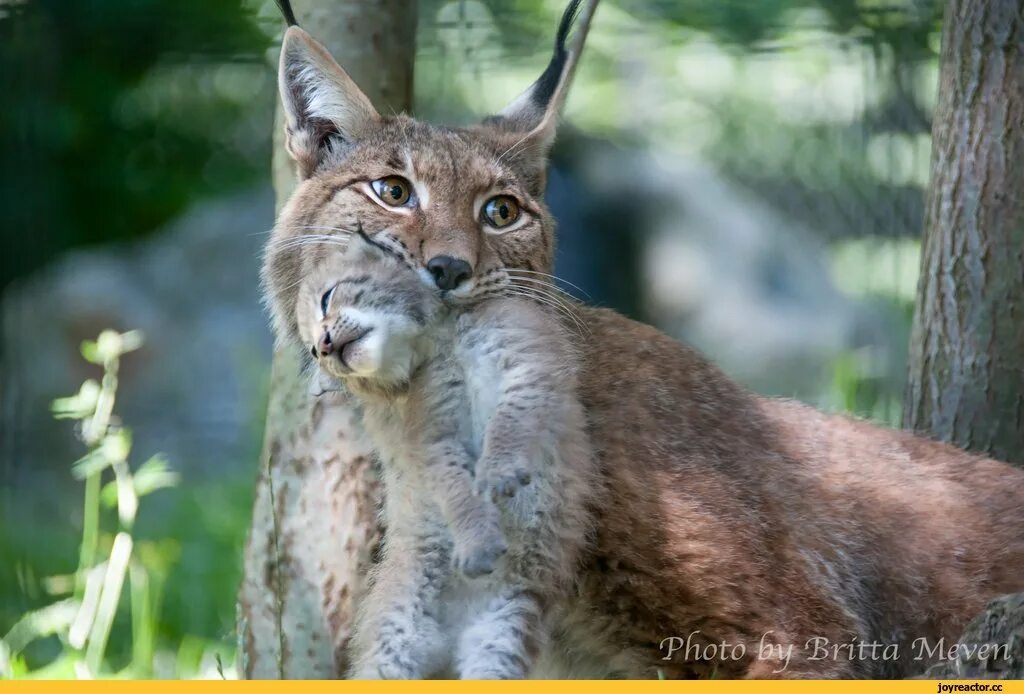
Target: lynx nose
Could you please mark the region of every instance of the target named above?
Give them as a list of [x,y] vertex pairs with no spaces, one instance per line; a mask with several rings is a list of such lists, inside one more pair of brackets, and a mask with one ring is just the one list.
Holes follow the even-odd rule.
[[332,341],[329,332],[325,330],[323,334],[320,338],[317,344],[317,349],[321,357],[325,357],[334,352],[335,346]]
[[438,288],[445,290],[455,289],[459,284],[471,277],[472,269],[468,262],[464,260],[445,255],[440,255],[432,258],[426,264],[427,270],[431,273]]

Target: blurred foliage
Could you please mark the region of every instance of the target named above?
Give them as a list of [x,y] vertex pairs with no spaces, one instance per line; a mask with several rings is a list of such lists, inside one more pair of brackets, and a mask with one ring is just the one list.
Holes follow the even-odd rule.
[[[252,0],[95,0],[31,0],[0,3],[0,84],[6,104],[0,112],[0,248],[6,261],[0,267],[0,288],[67,248],[144,235],[175,216],[193,201],[247,184],[266,173],[274,87],[264,60],[269,46],[267,4]],[[867,45],[894,67],[885,80],[887,97],[873,106],[871,131],[919,132],[928,125],[928,113],[915,102],[905,65],[934,56],[941,12],[939,0],[721,0],[606,0],[599,21],[621,34],[642,26],[658,26],[658,35],[678,44],[703,35],[735,53],[786,51],[792,31],[812,21],[839,42],[848,40]],[[421,0],[420,57],[442,48],[450,60],[464,60],[486,70],[488,50],[509,53],[546,46],[564,3],[541,0]],[[814,208],[802,181],[785,172],[747,182],[796,200],[793,209]],[[855,188],[902,206],[901,191],[867,181]],[[732,134],[758,136],[726,121],[732,150],[719,153],[724,161],[751,141]],[[452,90],[444,90],[445,102],[423,105],[436,114],[456,113]],[[593,69],[614,70],[599,54],[590,56]],[[745,167],[745,171],[771,172],[760,165]],[[910,212],[911,229],[918,219]]]
[[[179,479],[159,455],[133,468],[128,464],[132,435],[114,413],[121,357],[141,346],[140,334],[107,332],[81,346],[85,360],[103,367],[102,381],[87,380],[75,395],[55,401],[52,409],[58,419],[72,419],[88,452],[71,466],[72,475],[83,482],[85,488],[77,568],[69,570],[73,547],[66,528],[53,528],[54,545],[38,543],[49,531],[37,528],[30,534],[0,533],[3,556],[16,561],[18,589],[32,604],[22,615],[0,614],[11,626],[0,641],[0,678],[117,677],[188,677],[233,674],[234,644],[230,635],[235,592],[239,579],[238,562],[224,562],[225,555],[236,550],[250,503],[248,489],[232,504],[223,490],[200,492],[173,505],[174,510],[144,531],[137,522],[141,499],[156,491],[175,487]],[[5,595],[13,587],[0,584]]]
[[[0,110],[0,248],[6,261],[0,267],[0,288],[68,247],[140,236],[169,220],[198,198],[233,189],[264,173],[269,149],[269,119],[253,143],[230,142],[265,81],[264,52],[269,43],[244,0],[30,0],[26,2],[0,2],[0,83],[5,107]],[[245,65],[255,68],[253,85],[238,79]],[[269,90],[257,106],[270,113]]]
[[[845,293],[863,300],[880,314],[888,316],[886,331],[898,336],[897,344],[907,344],[914,307],[919,269],[920,243],[917,239],[862,239],[843,240],[833,244],[830,255],[832,275],[838,287]],[[896,428],[900,427],[902,412],[902,392],[906,369],[903,359],[893,360],[868,339],[863,346],[846,351],[832,361],[832,385],[821,398],[820,404],[832,410],[849,413]]]
[[[141,503],[134,536],[141,563],[160,572],[159,613],[152,616],[152,627],[155,634],[151,676],[161,678],[219,678],[217,659],[229,678],[235,654],[235,603],[241,578],[241,552],[251,513],[253,479],[247,474],[224,480],[194,481],[161,491],[152,503]],[[43,609],[55,599],[47,591],[51,577],[69,574],[79,550],[74,533],[82,529],[59,516],[29,529],[10,527],[0,532],[0,553],[9,563],[0,570],[0,637],[27,613]],[[136,649],[128,596],[124,597],[112,628],[105,656],[110,670],[127,675]],[[22,672],[31,671],[36,676],[75,676],[71,670],[60,673],[42,668],[49,664],[68,665],[63,644],[58,634],[32,642],[21,655]],[[17,506],[6,511],[17,518]]]
[[931,51],[929,36],[941,20],[941,4],[930,0],[759,0],[753,3],[746,0],[720,0],[714,3],[703,0],[621,0],[618,4],[624,8],[635,7],[641,18],[664,20],[713,35],[718,42],[744,49],[767,48],[784,37],[800,10],[819,10],[826,16],[825,28],[839,36],[848,36],[877,45],[896,46],[903,54],[917,58],[928,56]]
[[[645,24],[659,24],[669,29],[701,32],[712,36],[716,42],[742,50],[766,50],[785,36],[799,19],[799,12],[816,9],[824,15],[825,28],[840,37],[846,36],[875,44],[896,46],[902,53],[919,57],[931,55],[934,49],[929,36],[941,23],[942,3],[932,0],[739,0],[603,0],[599,12],[602,22],[606,21],[610,6]],[[429,43],[437,37],[432,31],[449,29],[475,20],[479,15],[476,5],[485,6],[497,21],[496,39],[509,47],[540,44],[552,38],[554,25],[567,2],[543,0],[468,0],[464,2],[447,0],[419,0],[420,16],[428,19],[419,36],[421,43]],[[447,23],[429,22],[445,6],[452,6],[453,11],[445,15]]]
[[[77,569],[70,575],[48,577],[44,583],[48,594],[61,599],[21,616],[0,641],[0,676],[25,677],[35,673],[21,655],[34,641],[56,636],[63,646],[58,657],[37,670],[43,673],[73,674],[86,679],[110,673],[106,656],[108,643],[126,584],[130,595],[133,651],[132,672],[145,675],[151,672],[161,587],[166,571],[156,552],[157,562],[143,562],[146,552],[136,548],[132,532],[141,496],[177,482],[163,461],[154,457],[133,472],[127,460],[131,449],[131,434],[113,415],[121,356],[142,346],[140,334],[105,332],[95,341],[83,343],[82,352],[87,361],[104,367],[102,382],[87,380],[76,395],[56,400],[52,406],[56,418],[77,420],[79,433],[89,452],[72,465],[72,474],[84,483],[85,494],[83,527]],[[100,519],[103,506],[117,508],[117,534],[102,529]],[[112,478],[106,487],[100,486],[107,470]]]
[[[930,127],[943,1],[931,0],[603,0],[591,33],[587,56],[570,101],[570,120],[596,136],[659,150],[698,151],[722,172],[828,239],[863,235],[918,236],[922,221],[921,193],[927,181]],[[498,110],[537,75],[547,60],[552,32],[565,3],[560,0],[421,0],[417,63],[417,110],[432,117],[459,122]]]

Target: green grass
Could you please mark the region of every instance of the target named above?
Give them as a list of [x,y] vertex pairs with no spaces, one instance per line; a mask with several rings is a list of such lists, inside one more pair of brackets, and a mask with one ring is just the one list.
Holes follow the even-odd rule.
[[[141,507],[136,527],[136,551],[144,563],[159,570],[162,577],[158,612],[149,616],[155,636],[155,671],[121,672],[131,666],[134,636],[131,628],[129,595],[123,595],[107,648],[107,660],[110,671],[135,676],[186,677],[215,676],[215,657],[218,653],[228,674],[234,661],[235,604],[241,576],[242,547],[250,518],[254,479],[247,477],[194,484],[185,479],[178,488],[162,491],[161,509]],[[72,575],[79,553],[77,529],[57,518],[51,523],[37,523],[30,527],[0,527],[0,556],[11,559],[0,568],[0,635],[5,632],[24,614],[53,602],[46,590],[47,577]],[[57,635],[34,642],[23,654],[25,666],[35,676],[74,676],[68,669],[39,669],[59,657],[64,646]],[[20,514],[12,509],[9,518]]]
[[156,457],[140,465],[130,464],[131,435],[113,416],[119,357],[136,346],[138,335],[107,333],[82,348],[85,359],[105,366],[103,383],[87,383],[78,395],[54,403],[57,417],[78,420],[87,453],[68,471],[82,482],[82,503],[69,513],[45,516],[27,499],[15,499],[5,518],[27,518],[25,523],[0,526],[0,635],[0,676],[17,678],[69,678],[85,676],[140,678],[232,677],[234,673],[235,651],[234,623],[236,595],[241,576],[242,549],[249,520],[254,480],[249,477],[198,482],[179,480],[167,463]]

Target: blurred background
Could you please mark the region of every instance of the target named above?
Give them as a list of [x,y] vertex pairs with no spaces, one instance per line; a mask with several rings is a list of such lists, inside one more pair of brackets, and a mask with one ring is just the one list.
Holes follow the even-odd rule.
[[[164,677],[231,677],[235,671],[235,601],[263,427],[272,344],[256,280],[260,250],[274,219],[270,167],[276,51],[283,25],[272,3],[255,0],[0,0],[0,594],[0,676],[73,676],[84,653],[94,673]],[[941,8],[934,0],[604,0],[596,17],[554,155],[548,200],[561,224],[556,272],[591,303],[609,306],[691,343],[752,389],[898,425],[928,172]],[[563,0],[419,0],[415,88],[416,115],[459,125],[497,110],[532,81],[544,67]],[[124,591],[92,590],[75,568],[95,564],[96,587],[126,575]],[[119,564],[122,533],[135,543],[130,562]],[[107,329],[135,334],[79,346]],[[119,485],[132,470],[137,510]],[[117,386],[112,416],[99,418]],[[77,393],[59,407],[55,420],[52,400]]]

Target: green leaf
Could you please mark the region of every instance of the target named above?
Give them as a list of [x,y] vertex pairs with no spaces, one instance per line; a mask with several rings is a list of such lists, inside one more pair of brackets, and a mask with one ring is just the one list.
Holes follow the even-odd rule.
[[86,340],[81,343],[80,351],[84,359],[89,362],[95,364],[102,364],[103,360],[100,356],[97,341]]
[[84,480],[93,474],[101,472],[112,465],[125,462],[131,449],[132,439],[130,430],[122,428],[112,432],[103,438],[98,446],[77,461],[72,466],[72,475],[77,479]]
[[114,331],[106,330],[101,333],[96,342],[96,352],[95,356],[100,360],[97,363],[103,364],[109,360],[118,358],[121,353],[121,341],[120,334]]
[[50,663],[35,669],[30,669],[22,658],[16,658],[11,665],[20,665],[20,669],[12,667],[14,679],[47,680],[71,680],[77,678],[76,666],[81,659],[74,651],[66,651]]
[[141,331],[135,330],[121,334],[121,354],[125,354],[139,349],[144,343],[144,337]]
[[30,643],[40,638],[61,632],[68,628],[74,619],[79,605],[77,600],[69,598],[36,610],[25,613],[2,639],[3,645],[6,651],[5,655],[9,657],[20,652]]
[[136,494],[141,497],[159,489],[176,486],[180,479],[179,474],[171,470],[167,460],[159,454],[152,457],[140,466],[134,475],[134,482]]
[[119,463],[126,462],[131,449],[132,441],[131,433],[129,429],[121,428],[110,433],[104,437],[99,446],[99,448],[111,463]]
[[100,501],[105,508],[112,508],[116,507],[118,499],[117,486],[116,481],[109,481],[103,487],[100,496]]
[[111,465],[111,461],[106,457],[101,449],[97,448],[87,454],[72,464],[71,474],[75,479],[84,480],[90,477],[94,474],[98,474]]
[[118,358],[122,355],[138,349],[142,344],[143,340],[141,331],[130,331],[122,334],[111,330],[106,330],[101,333],[95,343],[85,341],[82,346],[82,354],[89,361],[93,363],[102,364]]
[[84,382],[76,395],[55,399],[51,405],[51,410],[56,418],[84,419],[92,416],[99,398],[101,387],[95,380],[89,379]]
[[[143,463],[133,475],[134,488],[137,496],[142,497],[160,489],[173,487],[177,485],[180,480],[179,474],[170,469],[168,463],[164,457],[158,454]],[[114,508],[117,504],[118,498],[117,485],[114,480],[105,484],[101,492],[101,500],[105,507]]]

